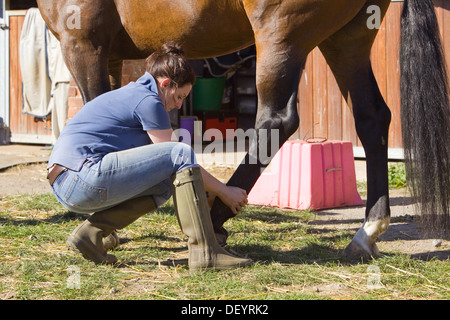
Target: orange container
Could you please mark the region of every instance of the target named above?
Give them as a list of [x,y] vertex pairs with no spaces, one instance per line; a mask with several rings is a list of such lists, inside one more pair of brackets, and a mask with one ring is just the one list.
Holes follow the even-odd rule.
[[340,141],[327,141],[315,143],[310,143],[305,141],[297,140],[286,142],[273,158],[271,162],[258,179],[248,196],[249,204],[269,206],[302,210],[311,209],[315,210],[338,207],[358,205],[363,204],[360,196],[357,191],[352,143]]
[[[219,118],[214,118],[206,119],[205,124],[205,130],[216,129],[220,131],[221,133],[222,140],[234,139],[235,135],[235,131],[237,130],[237,117],[224,117],[223,119]],[[205,135],[205,141],[212,141],[217,140],[215,136],[210,137]]]

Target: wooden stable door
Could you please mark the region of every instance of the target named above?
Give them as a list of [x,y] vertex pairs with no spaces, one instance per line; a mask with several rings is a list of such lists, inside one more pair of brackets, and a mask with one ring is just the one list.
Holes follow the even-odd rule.
[[47,119],[36,118],[27,114],[22,113],[22,80],[19,57],[19,49],[21,32],[25,17],[25,11],[11,11],[9,14],[10,38],[9,42],[10,50],[9,58],[10,68],[10,88],[9,92],[10,96],[10,119],[11,142],[16,143],[25,143],[48,144],[52,144],[50,115]]

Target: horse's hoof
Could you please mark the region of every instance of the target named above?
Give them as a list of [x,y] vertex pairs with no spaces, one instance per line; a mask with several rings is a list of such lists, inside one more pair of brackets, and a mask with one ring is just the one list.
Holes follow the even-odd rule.
[[225,247],[227,245],[228,233],[226,229],[222,227],[221,227],[217,230],[215,230],[215,233],[216,239],[218,243],[221,247]]
[[343,252],[344,257],[354,260],[358,260],[362,259],[364,261],[368,260],[372,258],[376,258],[380,256],[379,251],[377,246],[375,243],[370,246],[360,244],[359,242],[354,239],[352,241],[346,248]]

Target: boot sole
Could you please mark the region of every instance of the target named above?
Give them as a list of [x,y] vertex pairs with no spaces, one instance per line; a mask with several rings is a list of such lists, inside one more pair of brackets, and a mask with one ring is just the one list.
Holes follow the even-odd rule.
[[189,268],[191,272],[201,271],[214,270],[219,270],[217,271],[225,270],[229,270],[239,268],[249,267],[255,263],[252,260],[248,259],[243,259],[244,261],[238,263],[226,265],[215,265],[207,266],[199,265],[201,264],[195,265],[189,264]]

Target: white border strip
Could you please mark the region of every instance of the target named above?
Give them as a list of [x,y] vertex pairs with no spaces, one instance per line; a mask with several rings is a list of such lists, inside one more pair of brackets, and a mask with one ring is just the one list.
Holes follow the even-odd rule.
[[[388,148],[388,159],[391,160],[404,160],[404,152],[403,148]],[[363,147],[353,147],[354,158],[366,158],[366,155],[364,150]]]

